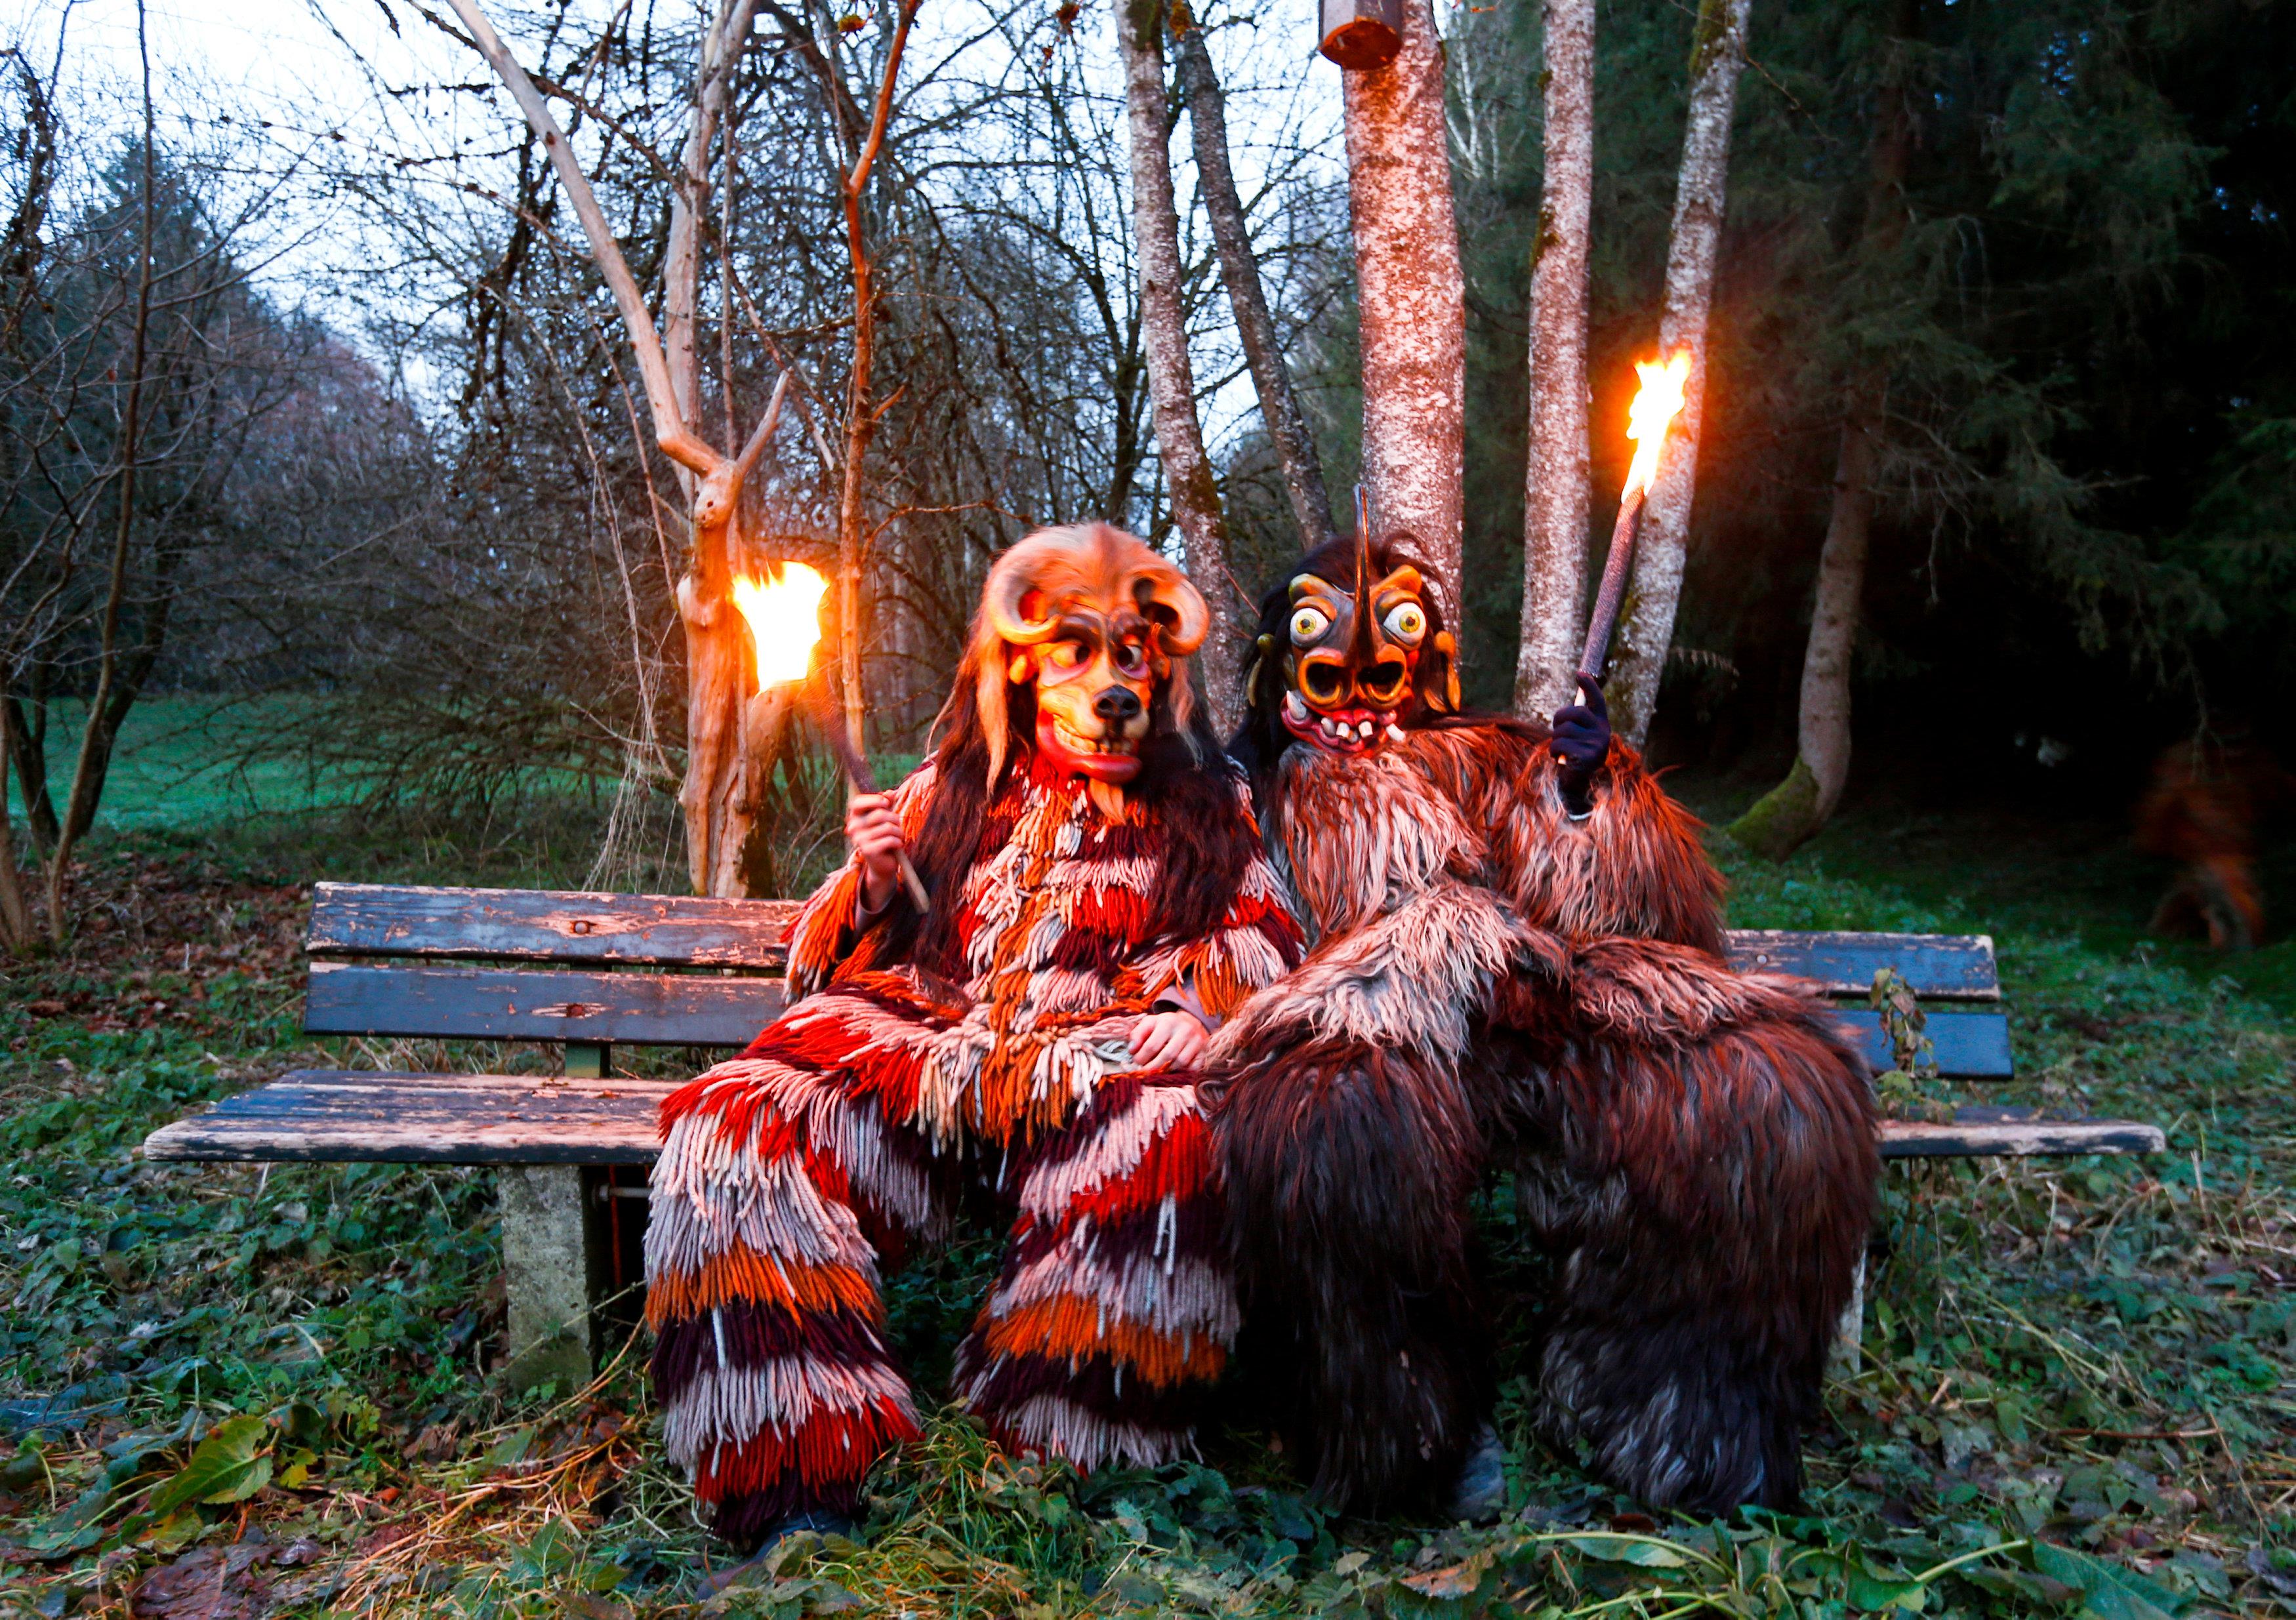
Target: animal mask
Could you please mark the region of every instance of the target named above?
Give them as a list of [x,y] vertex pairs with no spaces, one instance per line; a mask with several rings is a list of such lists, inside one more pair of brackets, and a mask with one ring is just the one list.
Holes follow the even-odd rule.
[[1201,595],[1179,569],[1137,538],[1104,523],[1040,530],[1000,555],[990,572],[968,659],[976,665],[976,700],[989,744],[989,781],[994,784],[1009,748],[1007,719],[1013,686],[1032,686],[1038,753],[1065,771],[1109,787],[1094,794],[1106,810],[1118,802],[1116,787],[1136,777],[1160,689],[1168,689],[1172,724],[1185,730],[1190,700],[1185,662],[1210,631],[1210,611]]
[[1422,570],[1393,544],[1376,545],[1362,538],[1322,547],[1300,560],[1285,586],[1264,601],[1257,661],[1246,686],[1254,709],[1270,707],[1289,735],[1326,752],[1354,755],[1376,751],[1410,723],[1458,709],[1455,639],[1441,625],[1438,606]]

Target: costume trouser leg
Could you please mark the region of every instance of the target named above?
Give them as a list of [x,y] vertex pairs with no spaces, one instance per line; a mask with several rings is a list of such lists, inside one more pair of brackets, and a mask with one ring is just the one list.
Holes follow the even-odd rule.
[[1128,1076],[1103,1083],[1068,1126],[1016,1156],[1019,1209],[1000,1275],[956,1358],[958,1396],[1009,1451],[1063,1457],[1087,1471],[1107,1465],[1157,1466],[1190,1449],[1201,1398],[1221,1372],[1238,1316],[1220,1231],[1218,1166],[1193,1082],[1182,1076]]
[[1574,1045],[1527,1064],[1529,1126],[1516,1174],[1523,1211],[1557,1263],[1558,1293],[1539,1367],[1539,1396],[1546,1426],[1557,1439],[1587,1441],[1594,1471],[1651,1505],[1721,1512],[1741,1502],[1790,1507],[1800,1493],[1800,1435],[1817,1410],[1826,1354],[1870,1227],[1876,1164],[1870,1097],[1861,1066],[1806,1011],[1766,1015],[1683,1046],[1612,1042]]
[[1489,1407],[1488,1330],[1470,1263],[1470,1196],[1483,1162],[1483,1131],[1456,1071],[1405,1051],[1334,1040],[1305,1043],[1259,1064],[1223,1097],[1219,1120],[1229,1180],[1229,1227],[1254,1361],[1269,1363],[1294,1396],[1285,1426],[1301,1445],[1314,1491],[1326,1501],[1364,1511],[1434,1501],[1452,1484]]
[[646,1252],[649,1320],[658,1336],[652,1367],[670,1456],[687,1469],[718,1534],[738,1545],[752,1544],[776,1518],[803,1509],[853,1512],[863,1477],[889,1445],[920,1433],[913,1396],[886,1350],[877,1262],[880,1247],[927,1234],[943,1223],[922,1138],[886,1120],[878,1095],[844,1067],[813,1067],[792,1041],[770,1031],[748,1055],[711,1068],[665,1104],[666,1141],[654,1172]]

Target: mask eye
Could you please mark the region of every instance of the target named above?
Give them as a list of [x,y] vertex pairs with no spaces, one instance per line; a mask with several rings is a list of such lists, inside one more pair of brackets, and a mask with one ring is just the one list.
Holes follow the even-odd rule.
[[1050,667],[1064,671],[1071,671],[1080,667],[1086,660],[1088,652],[1081,643],[1072,641],[1056,641],[1047,643],[1043,655],[1046,662]]
[[1144,646],[1137,642],[1127,642],[1118,645],[1114,651],[1114,661],[1119,670],[1124,675],[1136,678],[1146,675],[1148,667],[1148,655]]
[[1425,634],[1427,625],[1426,612],[1419,603],[1406,601],[1397,604],[1389,610],[1382,623],[1387,634],[1395,640],[1406,645],[1416,645]]
[[1324,612],[1311,606],[1301,606],[1295,610],[1290,622],[1290,636],[1296,645],[1310,645],[1321,637],[1329,627],[1331,621]]

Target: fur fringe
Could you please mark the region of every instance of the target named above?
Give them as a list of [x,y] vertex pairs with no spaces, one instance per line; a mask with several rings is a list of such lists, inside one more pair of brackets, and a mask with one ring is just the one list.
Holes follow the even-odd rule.
[[[880,919],[859,929],[857,870],[848,867],[808,901],[791,936],[791,977],[815,987],[736,1059],[718,1065],[667,1099],[646,1248],[654,1379],[666,1409],[665,1442],[729,1541],[755,1540],[777,1517],[807,1506],[849,1511],[867,1470],[886,1448],[919,1432],[915,1403],[884,1341],[879,1260],[947,1233],[960,1174],[996,1166],[996,1191],[1017,1207],[1004,1272],[957,1356],[957,1395],[1008,1446],[1094,1467],[1166,1462],[1188,1449],[1200,1394],[1222,1370],[1239,1317],[1219,1229],[1218,1158],[1190,1077],[1132,1074],[1129,1027],[1165,987],[1182,978],[1216,1015],[1231,1010],[1296,962],[1300,938],[1234,773],[1201,773],[1105,819],[1079,784],[1036,769],[1032,757],[980,811],[977,859],[934,875],[954,979],[917,960],[918,932]],[[929,830],[951,791],[929,764],[896,793],[905,829]]]

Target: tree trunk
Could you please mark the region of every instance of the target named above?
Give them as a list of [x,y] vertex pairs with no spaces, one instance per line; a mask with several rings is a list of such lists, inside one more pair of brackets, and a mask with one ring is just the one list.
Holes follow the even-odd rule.
[[1174,24],[1178,79],[1186,101],[1195,162],[1221,266],[1223,282],[1259,403],[1263,422],[1280,459],[1285,487],[1305,548],[1311,549],[1332,538],[1335,529],[1317,450],[1277,339],[1250,239],[1248,224],[1230,163],[1224,99],[1202,34],[1182,10],[1175,9]]
[[[1820,555],[1811,623],[1799,696],[1797,760],[1787,778],[1726,830],[1738,843],[1771,860],[1782,860],[1821,830],[1835,811],[1846,786],[1851,754],[1852,661],[1859,619],[1873,505],[1873,477],[1883,427],[1889,376],[1887,362],[1876,356],[1860,365],[1849,385],[1828,526]],[[1872,165],[1857,253],[1868,258],[1889,255],[1902,242],[1906,221],[1903,189],[1914,135],[1908,43],[1919,29],[1919,0],[1896,0],[1875,106]]]
[[1458,623],[1462,521],[1464,345],[1464,286],[1450,180],[1442,48],[1429,0],[1404,0],[1400,52],[1381,68],[1342,71],[1351,224],[1357,272],[1363,394],[1363,477],[1376,531],[1410,534],[1419,558],[1431,568],[1447,618]]
[[46,896],[50,939],[60,949],[69,938],[64,896],[76,839],[92,822],[113,741],[112,695],[119,672],[119,635],[126,601],[129,555],[136,511],[142,410],[152,299],[155,165],[155,128],[144,4],[137,0],[137,22],[143,114],[136,292],[130,331],[127,388],[120,435],[117,524],[102,618],[97,676],[57,838],[48,857]]
[[1685,406],[1669,434],[1645,511],[1628,600],[1606,691],[1615,731],[1638,749],[1645,741],[1671,640],[1684,571],[1687,529],[1693,504],[1707,364],[1707,326],[1726,202],[1729,148],[1737,82],[1744,61],[1751,0],[1701,0],[1690,66],[1691,85],[1660,337],[1661,356],[1687,348],[1691,355]]
[[0,705],[0,949],[11,953],[21,951],[32,943],[33,927],[19,867],[8,802],[12,764],[15,755],[14,705]]
[[1827,530],[1821,552],[1812,619],[1800,685],[1797,759],[1788,777],[1725,830],[1742,847],[1770,860],[1783,860],[1821,829],[1837,806],[1845,786],[1850,755],[1850,673],[1872,513],[1871,479],[1880,425],[1880,382],[1861,377],[1851,416],[1843,424]]
[[1543,721],[1576,697],[1573,672],[1580,648],[1590,496],[1587,366],[1587,282],[1593,158],[1593,72],[1595,12],[1593,0],[1546,0],[1543,14],[1545,161],[1541,205],[1532,268],[1529,451],[1525,493],[1524,585],[1513,706],[1518,717]]
[[1241,670],[1225,525],[1196,409],[1182,299],[1183,275],[1168,145],[1171,125],[1160,45],[1160,22],[1157,0],[1115,0],[1115,19],[1125,72],[1134,225],[1142,273],[1141,311],[1154,429],[1176,520],[1186,548],[1187,569],[1212,607],[1211,630],[1200,654],[1203,683],[1216,728],[1225,736],[1241,718]]
[[5,705],[9,749],[26,808],[28,828],[35,855],[43,861],[54,846],[59,824],[48,787],[45,738],[50,667],[45,660],[37,660],[32,672],[31,706],[41,722],[37,727],[29,721],[12,691],[0,694],[0,705]]

